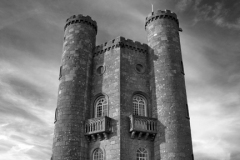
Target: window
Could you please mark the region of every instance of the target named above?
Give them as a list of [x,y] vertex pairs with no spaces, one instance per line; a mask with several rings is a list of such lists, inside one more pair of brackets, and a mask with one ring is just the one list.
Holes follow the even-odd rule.
[[183,62],[181,60],[181,72],[184,76],[185,75],[184,71]]
[[94,150],[93,155],[93,160],[103,160],[103,153],[101,149],[99,148],[98,148]]
[[58,108],[56,108],[55,113],[55,118],[54,123],[58,122],[57,121],[58,113]]
[[148,154],[147,150],[143,148],[139,148],[137,151],[137,160],[148,160]]
[[62,76],[62,66],[60,66],[59,79],[60,80]]
[[135,67],[136,71],[139,73],[144,73],[145,71],[145,67],[141,64],[137,64]]
[[146,109],[146,100],[143,96],[139,95],[135,95],[133,98],[133,107],[134,111],[133,114],[136,115],[143,116],[147,116]]
[[96,70],[97,74],[100,75],[104,74],[104,73],[106,69],[106,67],[104,66],[98,66]]
[[189,119],[190,119],[189,114],[188,104],[186,104],[186,118]]
[[107,98],[106,100],[105,96],[101,96],[96,100],[95,107],[95,117],[98,117],[107,116],[108,105]]

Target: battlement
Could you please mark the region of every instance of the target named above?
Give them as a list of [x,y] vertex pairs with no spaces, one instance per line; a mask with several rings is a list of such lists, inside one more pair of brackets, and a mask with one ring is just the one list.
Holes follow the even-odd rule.
[[66,24],[64,28],[64,31],[67,27],[68,26],[72,24],[79,23],[84,23],[89,25],[93,27],[96,31],[97,33],[97,25],[96,21],[92,20],[90,16],[84,16],[80,14],[78,15],[74,15],[69,18],[66,20]]
[[122,48],[126,48],[137,51],[143,53],[147,53],[148,46],[147,44],[143,44],[137,41],[133,42],[135,41],[128,39],[124,39],[126,38],[120,36],[114,39],[97,46],[95,48],[94,56],[97,56],[103,53],[105,53],[105,52],[115,48],[121,47]]
[[154,12],[152,12],[146,17],[145,28],[146,30],[146,26],[153,21],[158,19],[165,18],[169,19],[174,20],[177,24],[179,27],[179,22],[177,18],[177,15],[173,12],[172,12],[169,10],[161,11],[163,10],[158,10]]

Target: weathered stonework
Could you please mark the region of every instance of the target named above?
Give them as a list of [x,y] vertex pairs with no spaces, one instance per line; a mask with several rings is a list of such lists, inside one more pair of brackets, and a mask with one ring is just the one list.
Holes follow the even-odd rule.
[[[60,82],[59,86],[57,107],[56,114],[55,127],[53,143],[53,160],[63,160],[88,159],[88,144],[84,136],[84,124],[85,120],[89,118],[90,92],[91,79],[92,61],[93,53],[95,45],[96,33],[96,28],[88,24],[96,23],[88,17],[87,18],[80,15],[76,17],[72,17],[71,20],[67,20],[67,24],[72,23],[65,28],[64,39],[62,62],[60,69],[60,74],[59,78]],[[80,22],[78,23],[73,23],[72,18]]]
[[192,160],[192,146],[190,126],[189,118],[187,115],[188,111],[185,84],[184,73],[183,75],[182,59],[179,35],[179,24],[175,13],[168,10],[164,11],[160,11],[154,12],[146,18],[146,29],[148,38],[149,52],[151,64],[151,71],[150,71],[152,110],[153,117],[158,118],[159,122],[158,129],[163,132],[157,135],[154,144],[154,148],[155,160]]
[[[53,160],[93,160],[93,153],[98,148],[102,150],[104,160],[137,160],[136,153],[139,148],[145,148],[148,154],[148,160],[192,160],[192,147],[190,126],[187,103],[184,75],[179,35],[179,24],[176,14],[167,10],[152,13],[147,17],[145,26],[148,36],[148,44],[144,44],[120,37],[114,39],[99,46],[95,46],[97,28],[97,24],[88,16],[73,16],[68,19],[64,28],[65,32],[64,37],[62,60],[59,77],[60,81],[58,95],[58,101],[55,118],[55,127],[53,143]],[[143,117],[134,115],[133,102],[133,96],[138,94],[143,96],[146,100],[146,115]],[[96,118],[95,103],[97,98],[103,96],[107,101],[107,110],[104,117],[100,117]]]

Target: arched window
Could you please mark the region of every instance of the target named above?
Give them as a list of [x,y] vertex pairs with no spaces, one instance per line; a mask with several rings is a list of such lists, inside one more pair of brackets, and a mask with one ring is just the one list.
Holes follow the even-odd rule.
[[96,100],[95,105],[95,117],[98,117],[107,116],[108,104],[107,100],[105,96],[101,96]]
[[146,100],[143,96],[139,95],[134,95],[133,100],[133,107],[134,111],[133,114],[136,115],[143,116],[147,116],[147,105]]
[[93,160],[103,160],[103,153],[101,149],[99,148],[98,148],[94,150],[93,155]]
[[148,160],[148,153],[146,149],[144,148],[139,148],[137,151],[137,160]]

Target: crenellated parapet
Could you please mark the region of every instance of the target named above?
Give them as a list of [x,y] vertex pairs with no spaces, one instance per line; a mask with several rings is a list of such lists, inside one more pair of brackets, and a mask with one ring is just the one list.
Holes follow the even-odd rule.
[[169,10],[161,11],[163,10],[158,10],[154,12],[152,12],[146,17],[145,28],[146,30],[146,26],[152,22],[156,20],[166,18],[166,19],[170,19],[176,22],[179,27],[179,22],[177,16],[174,12],[172,12]]
[[92,20],[90,16],[84,16],[80,14],[78,15],[74,15],[69,18],[66,20],[66,24],[64,28],[64,31],[67,27],[68,26],[72,24],[81,23],[89,24],[88,25],[93,27],[96,31],[97,33],[97,25],[96,21]]
[[121,48],[127,48],[132,50],[137,51],[141,53],[147,53],[148,47],[148,45],[147,44],[143,44],[137,41],[129,40],[131,39],[126,39],[123,37],[120,36],[114,39],[97,46],[95,48],[94,56],[97,56],[106,52],[112,49],[120,47]]

